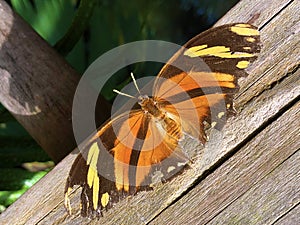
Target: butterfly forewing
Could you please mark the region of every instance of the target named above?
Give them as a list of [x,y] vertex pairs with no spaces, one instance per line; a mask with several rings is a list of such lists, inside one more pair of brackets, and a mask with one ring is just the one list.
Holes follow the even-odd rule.
[[[172,99],[177,98],[178,103],[186,101],[186,98],[190,98],[197,110],[200,127],[204,129],[203,120],[220,129],[224,123],[227,116],[234,112],[232,102],[233,94],[237,92],[239,88],[237,82],[237,78],[248,75],[245,70],[251,62],[255,60],[260,50],[260,44],[259,33],[256,27],[249,24],[237,23],[235,24],[229,24],[210,29],[198,35],[185,44],[168,62],[163,68],[158,76],[158,80],[164,79],[173,81],[185,91],[184,95],[177,89],[174,90],[172,85],[167,85],[160,81],[155,84],[155,92],[158,96],[162,96],[166,99]],[[182,115],[187,114],[186,119],[192,116],[192,111],[185,113],[183,109],[178,105],[176,109],[181,111]],[[200,140],[206,140],[205,135],[203,130],[199,131],[203,135]],[[172,104],[177,104],[171,100]]]
[[248,74],[243,70],[248,67],[249,63],[255,60],[260,49],[258,28],[248,24],[236,23],[210,29],[198,35],[185,44],[168,62],[162,69],[158,75],[153,88],[153,95],[148,97],[141,96],[142,103],[137,104],[128,112],[114,118],[99,129],[82,150],[72,166],[66,185],[65,205],[70,210],[69,195],[74,185],[79,185],[83,188],[81,196],[82,215],[91,217],[95,216],[99,217],[104,209],[109,209],[116,203],[127,196],[142,190],[150,190],[155,183],[167,180],[179,172],[190,159],[181,143],[185,139],[191,138],[199,140],[204,145],[206,141],[205,124],[209,124],[213,127],[220,129],[226,118],[233,110],[232,95],[238,91],[237,78]]

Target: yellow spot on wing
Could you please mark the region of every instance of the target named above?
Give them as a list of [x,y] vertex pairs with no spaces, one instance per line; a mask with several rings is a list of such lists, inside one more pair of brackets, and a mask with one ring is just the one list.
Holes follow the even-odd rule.
[[109,201],[109,195],[106,191],[106,193],[102,194],[101,201],[102,206],[105,207],[106,207]]
[[236,67],[240,69],[244,69],[247,68],[250,62],[248,61],[239,61],[236,66]]
[[89,167],[87,177],[87,182],[90,188],[92,186],[94,182],[95,177],[98,177],[97,172],[97,164],[99,153],[99,149],[97,143],[94,143],[90,148],[88,153],[87,164]]
[[99,149],[97,144],[96,142],[92,144],[89,150],[88,155],[87,161],[87,165],[94,166],[96,168],[98,158],[99,154]]
[[192,47],[185,51],[184,55],[190,56],[191,57],[195,57],[207,55],[211,55],[222,52],[229,52],[230,50],[230,48],[229,47],[221,46],[216,46],[207,48],[207,45],[201,45],[206,47],[204,48],[206,49],[202,48],[198,48],[202,46],[198,46]]
[[89,167],[87,177],[87,183],[90,188],[92,188],[93,192],[93,208],[96,210],[98,208],[99,190],[100,182],[97,170],[97,163],[99,155],[99,149],[97,143],[95,142],[96,143],[92,144],[89,150],[87,160],[87,165],[89,165]]
[[70,186],[65,194],[65,199],[64,203],[66,208],[67,208],[67,210],[70,215],[72,214],[72,210],[70,202],[69,195],[71,193],[72,189]]
[[199,46],[195,46],[190,48],[191,51],[197,51],[201,50],[205,48],[207,48],[208,45],[201,45]]
[[96,175],[94,179],[93,186],[93,207],[95,210],[98,208],[98,204],[99,188],[100,184],[99,182],[99,178],[97,174]]
[[239,35],[246,36],[255,36],[259,35],[259,31],[256,29],[251,28],[250,25],[246,24],[237,24],[233,26],[229,29],[233,32]]
[[94,182],[94,181],[96,174],[97,171],[93,168],[90,167],[88,170],[87,179],[87,183],[90,188],[91,188]]
[[220,119],[226,114],[224,112],[220,112],[219,114],[218,112],[218,118],[220,118]]
[[186,165],[186,163],[179,162],[178,164],[177,162],[177,166],[180,167]]
[[190,56],[191,57],[210,56],[214,56],[224,58],[236,58],[249,57],[253,57],[253,54],[240,52],[231,52],[230,48],[225,46],[215,46],[203,49],[204,48],[197,48],[200,46],[194,46],[196,47],[191,47],[191,48],[185,51],[184,55]]
[[247,41],[252,43],[255,42],[256,39],[251,37],[247,37],[246,40]]
[[188,49],[184,52],[184,56],[185,55],[192,57],[197,57],[197,55],[194,56],[195,52],[199,51],[203,49],[207,48],[207,45],[201,45],[199,46],[195,46]]
[[170,166],[169,168],[168,166],[167,172],[169,173],[177,168],[173,167],[175,166]]

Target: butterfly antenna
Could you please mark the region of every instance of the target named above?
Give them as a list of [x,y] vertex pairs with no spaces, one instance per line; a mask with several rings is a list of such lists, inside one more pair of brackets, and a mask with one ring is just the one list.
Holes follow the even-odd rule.
[[[137,98],[133,96],[119,91],[115,89],[113,89],[114,92],[120,95],[121,95],[131,98]],[[141,95],[141,93],[139,89],[135,78],[132,72],[131,73],[131,77],[137,90],[140,95]]]
[[135,78],[132,72],[131,71],[131,76],[135,86],[139,94],[141,95],[141,93],[139,89]]
[[125,96],[131,98],[137,98],[133,96],[119,91],[115,89],[113,89],[113,92],[117,93],[117,94]]

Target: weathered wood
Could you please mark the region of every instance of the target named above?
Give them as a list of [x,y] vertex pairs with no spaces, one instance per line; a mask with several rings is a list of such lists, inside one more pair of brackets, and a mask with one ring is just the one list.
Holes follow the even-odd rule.
[[[139,193],[134,197],[121,202],[98,220],[91,220],[79,217],[79,200],[80,188],[75,191],[72,198],[73,216],[68,216],[63,206],[63,191],[66,177],[74,155],[70,155],[28,192],[2,214],[0,219],[8,224],[56,224],[146,224],[151,222],[155,224],[174,224],[176,219],[191,223],[183,218],[189,218],[196,206],[183,207],[180,203],[194,202],[193,198],[186,197],[195,190],[203,194],[202,203],[204,212],[211,208],[211,213],[216,215],[237,199],[232,199],[223,205],[214,204],[214,194],[219,194],[213,189],[230,180],[238,185],[230,189],[232,194],[237,187],[237,192],[249,189],[246,182],[250,182],[242,176],[234,177],[220,169],[214,170],[218,167],[232,155],[236,153],[228,162],[238,174],[244,174],[251,171],[254,176],[258,177],[269,170],[268,164],[261,168],[259,162],[264,163],[264,158],[272,162],[272,169],[279,168],[280,157],[287,159],[293,149],[289,149],[288,142],[281,143],[280,140],[287,140],[288,136],[295,145],[299,144],[296,132],[292,133],[288,125],[293,129],[298,125],[294,122],[299,121],[299,111],[292,107],[299,99],[300,94],[299,65],[299,16],[298,12],[300,5],[299,1],[268,0],[260,1],[245,0],[240,2],[225,18],[231,21],[245,22],[251,20],[261,28],[262,41],[264,45],[261,55],[251,68],[249,77],[240,82],[241,86],[240,95],[236,98],[237,107],[240,112],[237,116],[229,120],[221,133],[214,131],[210,136],[210,141],[205,148],[203,158],[196,159],[191,169],[185,171],[174,179],[166,184],[156,187],[154,191]],[[274,139],[280,137],[278,144],[283,150],[279,153],[274,151],[275,156],[266,155],[267,151],[262,151],[260,156],[255,150],[259,143],[253,140],[264,140],[262,133],[268,136],[268,146],[275,146]],[[273,126],[276,122],[281,120],[288,122],[285,127],[286,131],[282,133],[281,126]],[[204,199],[206,193],[210,194],[211,199]],[[240,155],[244,153],[244,159],[237,158],[236,155]],[[241,163],[236,160],[243,160],[243,166],[239,167]],[[214,176],[214,182],[212,183],[210,176]],[[213,174],[208,177],[203,176],[209,173]],[[210,207],[206,202],[211,202],[212,206]],[[203,218],[210,217],[207,213]],[[228,20],[222,19],[223,24]],[[261,171],[259,174],[252,172]],[[223,194],[222,189],[218,190]],[[24,207],[24,204],[31,207]],[[248,146],[252,146],[249,151]],[[280,29],[276,30],[277,25]],[[201,180],[200,184],[195,186]]]
[[283,217],[278,218],[278,220],[273,222],[275,225],[284,224],[300,224],[299,216],[300,214],[300,205],[298,202],[298,205],[294,208],[292,209],[284,215],[281,216]]
[[[76,71],[50,46],[25,22],[15,13],[9,7],[6,2],[0,0],[0,101],[13,115],[48,154],[54,161],[58,162],[76,147],[71,121],[72,117],[72,109],[73,97],[80,77]],[[102,108],[102,114],[105,120],[108,118],[109,107],[104,105]]]
[[[300,194],[299,190],[300,174],[299,164],[300,160],[300,149],[296,153],[292,155],[280,165],[264,177],[263,180],[253,187],[252,187],[242,196],[212,220],[209,224],[229,224],[233,221],[238,224],[271,224],[296,205],[300,203]],[[285,149],[280,149],[284,151],[291,146],[286,146]],[[266,164],[264,166],[270,168]],[[297,138],[299,140],[299,134]],[[299,145],[295,147],[300,147]]]
[[155,220],[151,224],[185,224],[188,222],[191,224],[228,224],[232,223],[237,224],[270,224],[279,217],[287,212],[300,202],[300,169],[299,165],[300,161],[300,121],[295,121],[295,118],[300,118],[300,101],[256,136],[233,156],[211,174],[203,180],[190,192],[166,210]]

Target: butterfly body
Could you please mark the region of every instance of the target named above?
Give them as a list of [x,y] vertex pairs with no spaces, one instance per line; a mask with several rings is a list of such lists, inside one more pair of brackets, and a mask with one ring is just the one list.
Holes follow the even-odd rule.
[[157,182],[166,181],[178,173],[191,158],[182,143],[190,138],[204,145],[207,140],[205,129],[206,124],[217,129],[221,129],[229,115],[233,113],[233,96],[239,88],[237,82],[237,78],[248,75],[245,71],[249,64],[257,58],[256,54],[260,51],[259,33],[256,27],[249,24],[235,23],[213,28],[198,35],[185,44],[168,62],[162,69],[156,78],[151,95],[140,94],[136,99],[136,103],[132,109],[113,118],[101,127],[92,138],[88,140],[73,164],[66,184],[65,197],[65,204],[70,213],[71,209],[69,195],[74,185],[80,185],[83,189],[81,197],[82,208],[80,213],[84,216],[101,216],[104,209],[108,209],[127,196],[133,195],[139,191],[151,189]]
[[159,108],[158,109],[157,102],[152,98],[150,98],[146,95],[142,95],[138,97],[139,101],[138,103],[141,107],[141,109],[145,112],[143,113],[148,113],[157,118],[161,117],[162,113]]
[[140,96],[139,99],[140,101],[138,102],[145,115],[154,120],[158,127],[159,126],[167,133],[171,136],[180,139],[181,129],[180,123],[172,118],[173,116],[160,108],[159,100],[157,100],[151,97],[145,96]]

